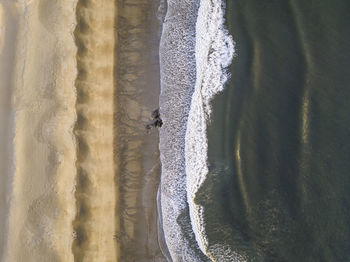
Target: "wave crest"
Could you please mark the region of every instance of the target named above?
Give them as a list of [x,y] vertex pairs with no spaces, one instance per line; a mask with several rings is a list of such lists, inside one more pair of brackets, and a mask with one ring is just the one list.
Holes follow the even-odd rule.
[[205,222],[203,218],[204,208],[196,204],[194,200],[197,192],[205,180],[208,174],[207,157],[208,146],[207,137],[207,122],[209,119],[211,111],[210,103],[214,96],[223,90],[225,83],[229,77],[226,68],[231,64],[234,54],[234,42],[232,38],[225,27],[224,12],[225,8],[223,0],[201,0],[198,15],[196,27],[196,69],[197,71],[195,89],[192,98],[188,121],[185,142],[186,175],[187,193],[187,200],[189,205],[192,227],[198,244],[202,252],[208,256],[213,261],[218,261],[215,257],[214,252],[210,252],[209,244],[205,231]]

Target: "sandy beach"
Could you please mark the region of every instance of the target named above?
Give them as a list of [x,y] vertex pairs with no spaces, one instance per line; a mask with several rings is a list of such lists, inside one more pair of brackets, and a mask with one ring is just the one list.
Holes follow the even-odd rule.
[[158,245],[156,195],[159,182],[160,170],[157,130],[152,130],[148,135],[145,131],[145,126],[151,119],[151,112],[158,107],[158,103],[160,89],[159,74],[159,53],[158,53],[161,24],[160,18],[165,10],[157,9],[160,5],[159,1],[124,1],[118,8],[117,33],[118,37],[116,70],[116,85],[119,114],[115,124],[118,134],[115,141],[120,159],[120,232],[118,236],[121,246],[121,261],[165,261]]
[[[75,56],[76,50],[72,33],[75,22],[74,9],[75,1],[64,1],[61,6],[50,4],[46,1],[6,2],[3,7],[12,11],[13,17],[18,23],[17,30],[12,32],[15,36],[9,44],[13,49],[13,66],[10,70],[8,90],[11,94],[12,111],[14,115],[13,154],[13,162],[8,161],[8,166],[14,165],[11,174],[11,188],[6,188],[11,195],[7,240],[4,261],[73,261],[71,250],[73,232],[72,221],[75,214],[74,188],[75,182],[75,139],[72,132],[76,117],[75,108],[75,95],[74,80],[76,76],[76,63]],[[5,38],[5,42],[10,39]]]
[[165,261],[158,246],[156,195],[160,173],[157,130],[147,134],[144,127],[151,120],[150,112],[158,107],[159,85],[159,68],[158,51],[160,32],[160,21],[156,18],[159,1],[66,0],[60,1],[33,0],[29,1],[0,1],[0,135],[0,161],[1,173],[0,194],[0,261]]
[[0,80],[0,124],[0,168],[1,172],[0,195],[0,260],[2,260],[3,262],[6,251],[6,237],[8,229],[8,221],[9,205],[11,189],[11,174],[13,171],[12,159],[13,121],[13,112],[11,109],[11,87],[13,83],[12,78],[14,66],[15,49],[13,44],[16,40],[18,25],[15,18],[15,12],[16,10],[7,5],[1,4],[0,7]]

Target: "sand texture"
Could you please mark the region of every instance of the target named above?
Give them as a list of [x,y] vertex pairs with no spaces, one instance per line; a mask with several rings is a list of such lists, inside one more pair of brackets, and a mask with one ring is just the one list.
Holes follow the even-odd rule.
[[159,182],[159,159],[157,130],[147,134],[144,127],[150,119],[150,112],[157,107],[159,92],[159,73],[158,52],[160,24],[156,17],[159,1],[145,0],[59,0],[20,0],[14,1],[0,0],[0,177],[0,261],[10,262],[99,261],[165,261],[158,246],[157,225],[156,193]]
[[158,102],[160,89],[159,76],[159,56],[158,52],[160,33],[160,22],[157,18],[159,1],[145,0],[123,0],[118,6],[117,32],[118,44],[116,48],[117,57],[116,68],[116,85],[119,113],[116,124],[118,130],[116,140],[120,162],[120,193],[119,197],[120,231],[118,237],[121,248],[121,261],[165,261],[159,249],[157,231],[156,195],[159,182],[160,169],[158,145],[158,134],[156,130],[147,134],[144,127],[151,119],[151,112],[158,107]]
[[[7,194],[11,197],[10,201],[7,242],[2,261],[73,261],[71,249],[73,232],[72,222],[75,212],[74,190],[76,169],[75,164],[75,139],[72,132],[76,118],[75,107],[75,91],[74,82],[76,75],[76,61],[75,57],[76,49],[72,33],[74,28],[75,18],[73,11],[75,6],[75,1],[62,1],[61,5],[47,1],[13,1],[3,3],[4,12],[8,17],[5,25],[6,31],[4,40],[7,51],[2,54],[12,57],[7,59],[2,57],[1,62],[12,61],[12,67],[8,67],[6,76],[8,82],[5,88],[12,96],[6,103],[12,102],[13,125],[12,129],[13,137],[12,161],[13,169],[8,165],[11,176],[9,183],[11,188],[7,188]],[[11,21],[16,21],[14,25],[10,25]]]
[[114,160],[113,148],[114,84],[114,28],[115,6],[113,0],[98,0],[94,1],[79,1],[77,7],[77,26],[74,33],[78,49],[77,56],[77,65],[78,73],[76,81],[77,99],[76,107],[77,119],[74,130],[77,144],[77,183],[75,195],[77,202],[77,214],[73,224],[76,236],[73,246],[73,252],[77,261],[115,261],[117,250],[116,242],[114,238],[116,230],[115,218],[116,198],[117,188],[114,182],[116,167]]

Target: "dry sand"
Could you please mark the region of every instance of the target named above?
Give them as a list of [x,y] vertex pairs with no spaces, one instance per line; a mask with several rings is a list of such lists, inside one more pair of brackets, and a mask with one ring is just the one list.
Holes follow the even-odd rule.
[[0,3],[0,80],[0,145],[0,216],[0,261],[4,261],[6,250],[6,239],[8,224],[9,203],[11,190],[10,181],[12,171],[12,155],[11,148],[13,148],[10,141],[13,141],[13,134],[12,130],[13,124],[13,112],[11,109],[11,93],[12,79],[14,64],[15,49],[13,43],[15,43],[18,26],[15,18],[15,14],[10,6],[6,6]]
[[19,0],[15,1],[1,0],[0,5],[0,177],[0,261],[18,262],[75,261],[165,261],[158,246],[157,233],[156,192],[159,181],[158,137],[156,131],[149,135],[145,133],[144,125],[150,120],[150,112],[158,105],[159,83],[158,49],[160,30],[160,25],[155,16],[159,0],[59,0]]
[[14,48],[13,59],[3,61],[13,63],[9,77],[11,83],[8,87],[12,94],[13,109],[15,113],[14,120],[13,162],[14,170],[11,189],[12,195],[9,217],[9,227],[5,261],[73,261],[71,249],[73,232],[72,221],[75,214],[74,188],[76,171],[75,164],[75,140],[72,132],[76,117],[75,108],[75,95],[74,80],[76,76],[76,61],[75,57],[76,49],[72,33],[74,28],[75,18],[74,10],[75,1],[67,0],[60,5],[56,2],[44,1],[22,1],[4,2],[4,8],[12,11],[14,21],[18,22],[18,30],[12,32],[14,36],[10,45]]

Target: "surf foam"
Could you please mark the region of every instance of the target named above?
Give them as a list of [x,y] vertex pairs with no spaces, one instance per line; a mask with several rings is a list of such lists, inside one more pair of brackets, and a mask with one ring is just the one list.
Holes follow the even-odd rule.
[[218,92],[222,91],[228,76],[224,69],[230,65],[234,52],[234,43],[224,26],[224,6],[222,0],[168,0],[167,12],[164,21],[160,47],[161,86],[160,107],[164,125],[160,130],[160,147],[162,170],[160,189],[160,200],[164,237],[172,261],[208,261],[213,258],[208,251],[208,242],[206,238],[202,213],[204,209],[194,203],[195,194],[205,179],[208,172],[207,163],[207,148],[206,127],[210,112],[210,101]]
[[[160,48],[161,89],[160,100],[160,110],[164,124],[160,131],[160,158],[162,165],[162,171],[160,189],[160,200],[164,237],[170,256],[173,261],[200,261],[200,258],[191,246],[191,237],[195,241],[191,228],[185,230],[181,224],[181,218],[189,220],[188,207],[186,196],[185,151],[185,139],[187,120],[196,77],[195,52],[195,26],[199,4],[199,0],[169,0],[167,3],[167,12],[164,20]],[[189,221],[186,225],[190,225]]]
[[[214,253],[210,251],[208,240],[205,231],[205,222],[203,217],[204,209],[202,206],[196,204],[194,200],[197,192],[205,180],[208,174],[207,157],[208,146],[207,139],[207,123],[211,114],[210,102],[214,96],[224,89],[224,85],[230,75],[224,69],[230,65],[234,55],[234,43],[232,38],[226,29],[224,23],[224,2],[220,0],[201,0],[198,15],[196,26],[196,71],[197,69],[195,88],[192,98],[185,140],[186,175],[187,193],[187,198],[189,206],[192,226],[197,242],[202,252],[208,256],[213,261],[217,261]],[[231,256],[230,261],[233,261]]]

